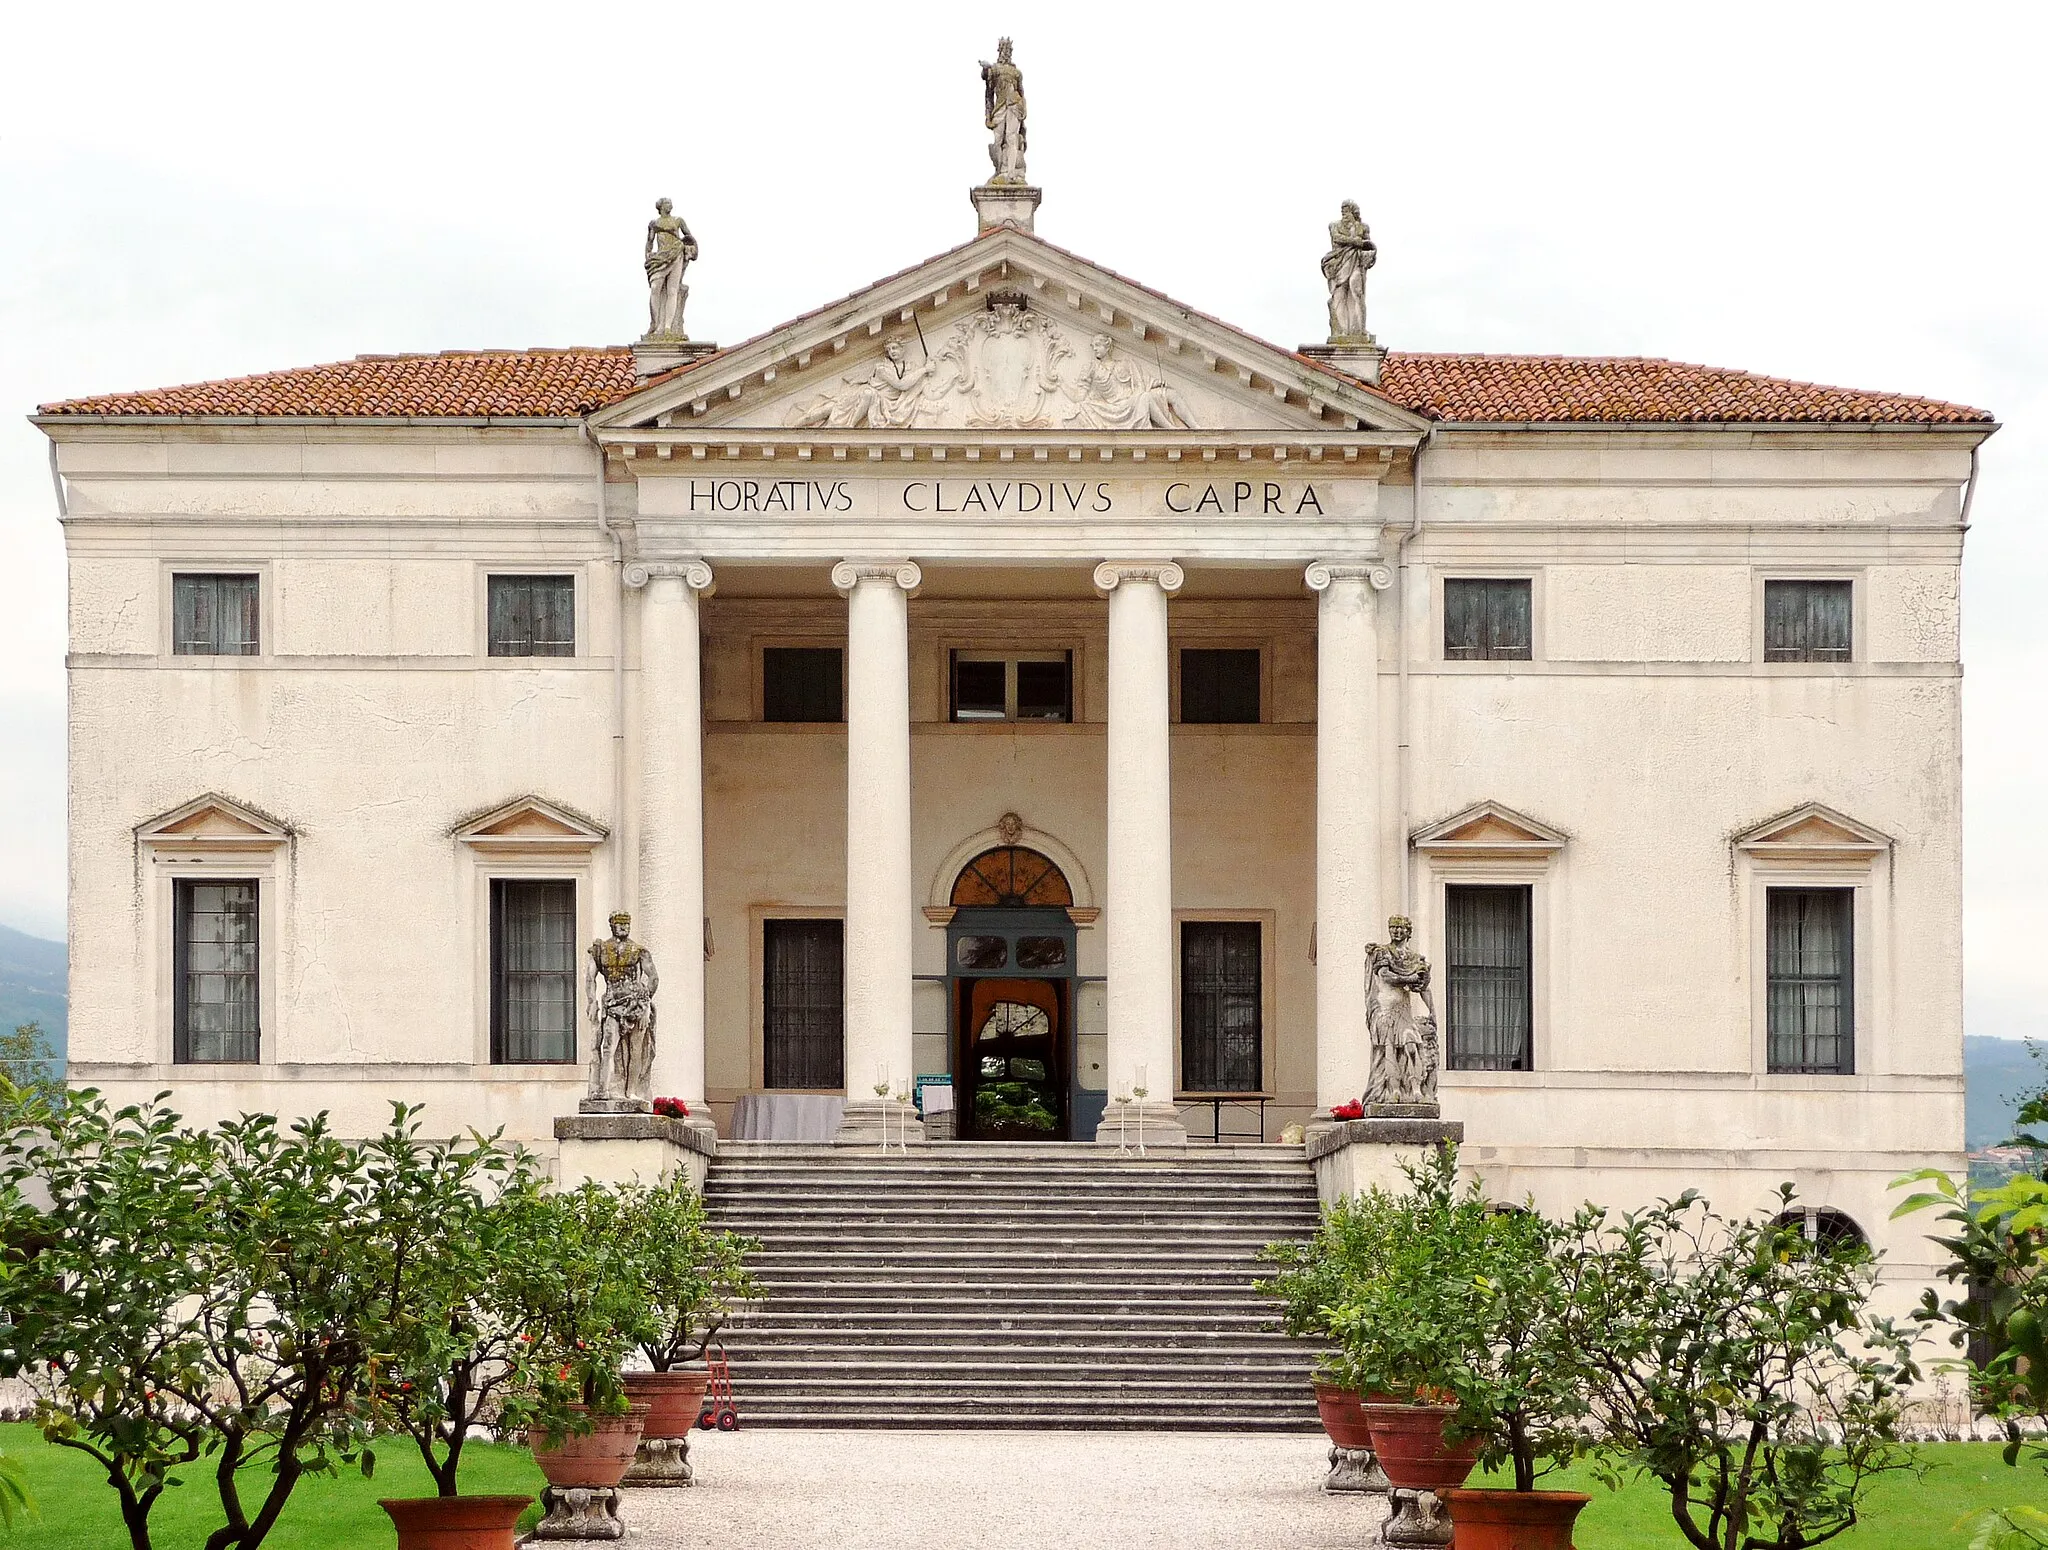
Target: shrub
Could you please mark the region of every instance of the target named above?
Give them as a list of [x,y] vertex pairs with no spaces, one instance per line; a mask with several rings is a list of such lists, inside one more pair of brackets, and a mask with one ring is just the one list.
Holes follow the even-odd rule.
[[531,1348],[518,1386],[508,1403],[511,1417],[559,1435],[563,1429],[587,1429],[588,1419],[568,1417],[566,1406],[581,1405],[587,1415],[624,1414],[628,1408],[622,1384],[623,1358],[635,1346],[659,1341],[660,1335],[646,1294],[643,1260],[630,1224],[626,1193],[588,1180],[571,1191],[528,1189],[507,1196],[502,1206],[509,1240],[532,1250],[501,1258],[494,1291]]
[[759,1240],[711,1228],[700,1197],[680,1174],[652,1188],[627,1189],[622,1204],[629,1250],[636,1262],[652,1330],[640,1340],[640,1348],[656,1372],[701,1358],[709,1344],[730,1317],[736,1304],[759,1298],[762,1290],[746,1267],[744,1258],[761,1247]]

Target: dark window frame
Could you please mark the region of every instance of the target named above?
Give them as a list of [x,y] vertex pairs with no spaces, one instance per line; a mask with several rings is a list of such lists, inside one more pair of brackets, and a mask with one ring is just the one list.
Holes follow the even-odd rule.
[[[1075,651],[1071,648],[1036,651],[1007,652],[970,647],[955,647],[947,652],[946,718],[952,724],[1017,726],[1073,724],[1075,708]],[[1027,716],[1021,713],[1020,667],[1026,665],[1057,666],[1062,667],[1064,682],[1059,716]],[[961,714],[960,673],[962,665],[1002,668],[1004,693],[1002,714],[975,713]]]
[[[1766,577],[1763,582],[1763,660],[1767,663],[1845,663],[1855,661],[1855,580],[1840,576],[1812,577]],[[1837,600],[1839,606],[1824,604],[1823,599]],[[1831,633],[1839,623],[1839,641]]]
[[762,697],[762,722],[776,724],[840,724],[845,722],[845,647],[837,644],[780,644],[761,647]]
[[[490,1064],[506,1066],[574,1065],[578,1061],[582,1020],[579,1005],[580,956],[578,952],[580,893],[576,878],[497,876],[490,878],[489,927],[489,990]],[[567,912],[556,911],[557,918],[567,920],[566,962],[553,968],[513,970],[507,962],[506,918],[513,889],[544,889],[567,895]],[[537,980],[544,976],[566,980],[567,1027],[557,1032],[566,1040],[566,1049],[560,1054],[510,1054],[513,992],[512,980],[515,973]]]
[[[1445,1067],[1450,1070],[1533,1071],[1534,1017],[1534,884],[1455,883],[1445,885],[1443,997]],[[1480,962],[1475,960],[1474,924],[1460,924],[1460,909],[1501,903],[1514,896],[1520,907],[1519,938],[1510,951],[1519,951],[1520,962]],[[1514,1047],[1517,1031],[1498,1022],[1478,1029],[1468,1023],[1483,1011],[1519,1024],[1519,1048]],[[1519,1005],[1515,1005],[1514,981],[1520,977]]]
[[[572,658],[577,655],[578,577],[574,571],[490,572],[486,579],[485,619],[487,656],[493,658]],[[568,597],[566,613],[567,635],[551,634],[541,637],[534,607],[535,593],[541,583],[567,588]],[[512,628],[500,636],[500,589],[523,588],[526,594],[524,633]],[[558,610],[550,609],[549,616],[559,618]]]
[[[205,876],[172,879],[173,975],[173,1063],[199,1065],[261,1063],[263,1017],[262,932],[263,880],[258,876]],[[248,968],[195,970],[190,966],[194,944],[192,930],[200,889],[249,889],[247,942]],[[254,1028],[221,1033],[224,1052],[233,1037],[247,1042],[218,1055],[197,1055],[193,1052],[192,979],[197,974],[212,974],[248,980],[250,993],[243,1003],[254,1009]]]
[[[1190,1096],[1263,1093],[1267,927],[1263,918],[1241,917],[1216,919],[1184,919],[1179,923],[1178,964],[1180,1092]],[[1248,1046],[1225,1025],[1230,1001],[1251,1010],[1251,1034]],[[1231,956],[1237,956],[1239,973],[1232,974]],[[1234,1051],[1227,1047],[1234,1036],[1239,1047]],[[1241,952],[1248,936],[1250,954]]]
[[[1448,576],[1443,582],[1443,655],[1445,661],[1533,661],[1534,613],[1533,576]],[[1519,599],[1519,608],[1503,611],[1505,599]],[[1470,639],[1455,639],[1457,634],[1469,633],[1462,626],[1469,626]],[[1518,621],[1507,620],[1506,612],[1518,613]]]
[[[171,651],[173,656],[246,657],[262,655],[263,573],[255,570],[180,570],[173,570],[171,578]],[[225,605],[222,583],[236,583],[244,629],[230,633],[227,627],[232,611]],[[207,628],[199,628],[203,617]]]
[[[1264,705],[1263,680],[1264,653],[1261,647],[1181,646],[1176,661],[1179,687],[1178,720],[1183,725],[1255,725],[1263,721]],[[1231,682],[1231,672],[1241,672],[1249,660],[1249,681],[1241,677]]]
[[[763,1089],[769,1091],[845,1091],[845,924],[842,916],[772,916],[762,920],[761,1023]],[[803,986],[812,993],[806,1001],[778,1004],[778,938],[787,935],[793,948],[798,939],[810,936],[815,956],[804,972],[815,976],[828,963],[836,969],[837,997],[827,992],[825,980]],[[837,944],[836,954],[821,945],[827,937]]]
[[[1856,888],[1848,885],[1766,886],[1764,949],[1766,1070],[1768,1074],[1849,1076],[1856,1074]],[[1786,965],[1781,957],[1780,909],[1799,909],[1802,918],[1791,929],[1799,939],[1797,957],[1806,958],[1805,932],[1815,922],[1812,912],[1823,898],[1836,917],[1840,933],[1839,962],[1831,973]],[[1824,1005],[1829,987],[1833,988],[1832,1031],[1817,1026],[1829,1009]],[[1833,1047],[1824,1058],[1822,1045]]]

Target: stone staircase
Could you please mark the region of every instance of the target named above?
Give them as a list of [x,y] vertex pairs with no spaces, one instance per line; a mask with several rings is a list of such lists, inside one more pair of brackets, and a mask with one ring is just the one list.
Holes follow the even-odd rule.
[[714,1222],[763,1240],[754,1264],[770,1295],[724,1333],[742,1425],[1087,1429],[1316,1430],[1308,1347],[1278,1333],[1276,1306],[1252,1291],[1262,1243],[1312,1234],[1318,1217],[1313,1176],[1298,1146],[1201,1146],[1140,1159],[1086,1145],[940,1144],[882,1156],[878,1149],[722,1141],[705,1189]]

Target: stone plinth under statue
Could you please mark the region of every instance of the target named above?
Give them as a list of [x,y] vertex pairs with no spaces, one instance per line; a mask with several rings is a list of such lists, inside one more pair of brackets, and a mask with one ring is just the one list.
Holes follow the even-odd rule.
[[1407,1185],[1401,1168],[1425,1161],[1430,1153],[1447,1144],[1461,1144],[1464,1138],[1464,1122],[1430,1118],[1368,1118],[1321,1123],[1309,1129],[1304,1142],[1305,1154],[1315,1172],[1319,1199],[1326,1204],[1377,1187],[1396,1193]]
[[652,1113],[583,1113],[556,1118],[553,1129],[560,1148],[559,1183],[568,1188],[584,1180],[610,1184],[637,1182],[651,1186],[679,1172],[686,1174],[692,1188],[701,1191],[710,1161],[718,1153],[715,1137],[691,1121]]

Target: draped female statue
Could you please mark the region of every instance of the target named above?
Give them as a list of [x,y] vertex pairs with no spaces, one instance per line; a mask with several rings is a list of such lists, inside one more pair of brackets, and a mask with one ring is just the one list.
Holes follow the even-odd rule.
[[1138,366],[1114,353],[1112,338],[1099,332],[1091,340],[1091,360],[1079,377],[1062,384],[1069,396],[1079,401],[1075,410],[1065,418],[1067,425],[1090,429],[1192,429],[1194,422],[1178,392],[1155,376],[1149,381]]
[[1388,922],[1389,944],[1369,944],[1365,950],[1367,1023],[1371,1046],[1371,1070],[1364,1102],[1369,1115],[1375,1105],[1436,1105],[1438,1041],[1436,1016],[1430,991],[1430,967],[1425,958],[1408,945],[1413,926],[1406,916],[1395,915]]
[[643,256],[649,287],[650,325],[647,340],[683,339],[683,311],[689,288],[682,280],[689,263],[697,259],[700,248],[683,219],[672,214],[672,202],[666,197],[657,200],[657,214],[648,227]]
[[1345,200],[1338,221],[1329,225],[1331,247],[1320,263],[1329,291],[1330,343],[1370,340],[1366,325],[1366,275],[1376,261],[1377,250],[1355,201]]

